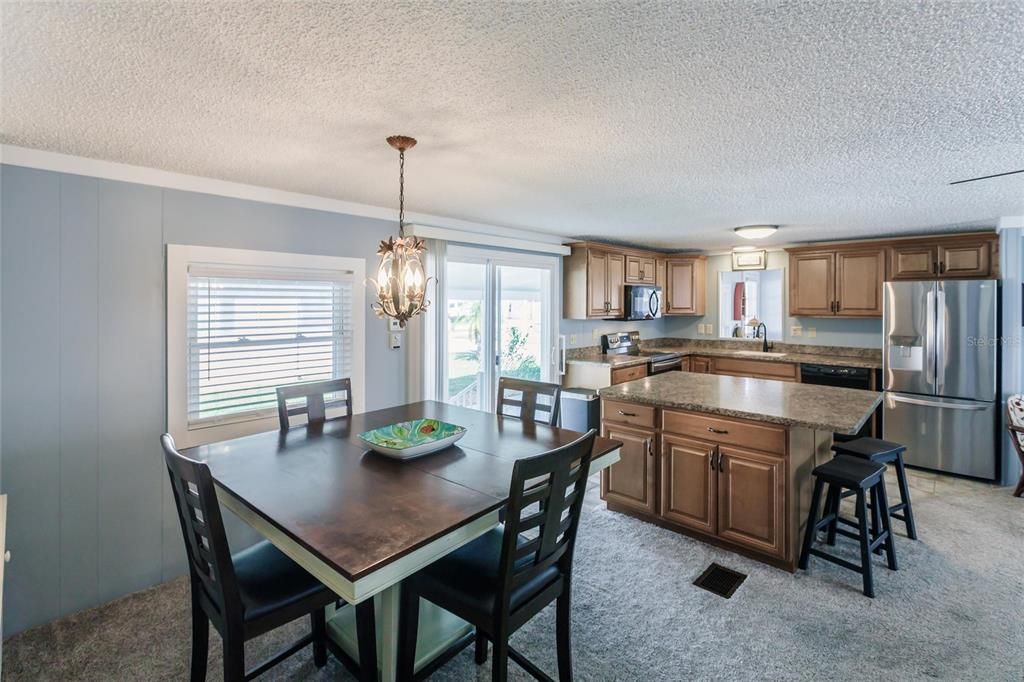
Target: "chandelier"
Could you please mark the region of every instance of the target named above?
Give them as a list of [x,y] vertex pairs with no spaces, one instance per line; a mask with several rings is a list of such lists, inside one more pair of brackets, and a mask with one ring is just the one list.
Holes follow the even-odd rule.
[[397,238],[391,237],[381,242],[377,254],[380,258],[376,277],[372,282],[376,288],[378,301],[370,306],[378,317],[389,317],[397,320],[403,329],[406,325],[407,320],[424,311],[430,305],[426,298],[426,289],[428,282],[420,257],[426,250],[423,240],[412,236],[406,237],[404,230],[404,166],[405,152],[417,144],[414,138],[396,135],[387,138],[388,144],[399,152],[399,233]]

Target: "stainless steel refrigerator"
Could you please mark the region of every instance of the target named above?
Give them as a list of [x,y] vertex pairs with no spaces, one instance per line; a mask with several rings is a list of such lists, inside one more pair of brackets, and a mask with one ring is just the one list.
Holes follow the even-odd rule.
[[998,289],[996,280],[886,282],[883,324],[883,381],[884,387],[883,438],[906,445],[905,463],[935,470],[988,479],[995,479],[998,446],[997,429],[999,406],[997,389]]

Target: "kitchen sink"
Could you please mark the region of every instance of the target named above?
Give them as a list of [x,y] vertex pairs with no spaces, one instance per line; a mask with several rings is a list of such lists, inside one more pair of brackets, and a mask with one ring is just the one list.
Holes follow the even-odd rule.
[[733,351],[734,354],[755,357],[784,357],[788,353],[780,352],[745,351],[739,350],[741,351]]

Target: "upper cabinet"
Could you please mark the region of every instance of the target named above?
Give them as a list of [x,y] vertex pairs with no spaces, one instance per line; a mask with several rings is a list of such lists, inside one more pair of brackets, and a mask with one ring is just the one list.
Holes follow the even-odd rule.
[[630,255],[625,255],[625,282],[631,284],[656,284],[656,259],[652,256]]
[[885,266],[885,248],[870,245],[859,247],[848,247],[825,250],[791,250],[789,270],[790,293],[789,300],[789,315],[798,316],[880,317],[882,313],[882,288]]
[[948,279],[969,278],[998,278],[998,239],[992,232],[944,237],[933,237],[895,242],[890,247],[888,280]]
[[705,283],[705,256],[670,257],[598,243],[578,243],[572,245],[572,253],[563,260],[563,307],[565,317],[571,319],[604,319],[622,317],[624,313],[623,288],[624,284],[659,286],[663,289],[664,314],[704,315]]
[[[565,258],[563,265],[564,277],[563,305],[565,317],[573,319],[604,318],[620,317],[624,314],[623,301],[623,288],[626,272],[626,256],[609,249],[595,248],[589,245],[573,246],[571,255]],[[653,263],[651,269],[654,276]]]
[[704,315],[706,303],[706,256],[689,256],[687,257],[670,257],[666,259],[666,277],[663,293],[664,315]]

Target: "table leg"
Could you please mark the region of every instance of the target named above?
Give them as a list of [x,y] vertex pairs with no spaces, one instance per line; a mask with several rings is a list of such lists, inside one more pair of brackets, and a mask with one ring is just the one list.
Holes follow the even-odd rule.
[[382,682],[395,682],[397,678],[397,665],[399,630],[400,595],[401,583],[397,583],[387,588],[381,593],[380,612],[378,616],[381,622],[381,653],[382,663],[380,672]]

